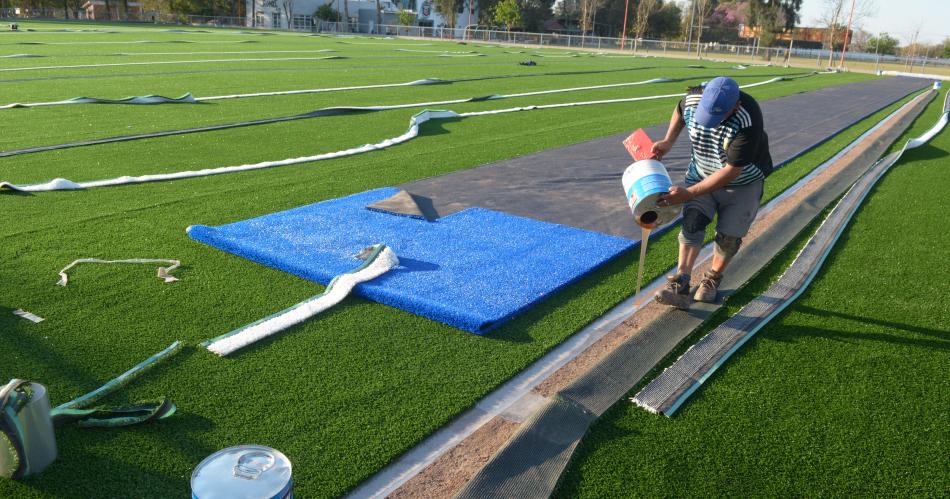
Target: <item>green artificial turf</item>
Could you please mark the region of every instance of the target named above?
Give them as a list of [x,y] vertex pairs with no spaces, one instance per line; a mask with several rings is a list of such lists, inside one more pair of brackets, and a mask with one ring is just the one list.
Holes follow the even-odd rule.
[[[354,157],[238,174],[85,191],[0,196],[0,379],[23,377],[48,384],[54,405],[90,390],[176,340],[192,345],[273,313],[320,292],[321,286],[193,242],[184,232],[190,224],[222,224],[379,187],[401,183],[663,122],[675,99],[528,112],[426,123],[420,137],[402,146]],[[637,256],[631,253],[609,264],[485,338],[354,297],[316,319],[225,360],[191,347],[106,401],[112,403],[168,395],[179,405],[179,413],[167,421],[126,431],[59,429],[60,458],[48,471],[19,483],[0,482],[0,496],[181,496],[187,494],[190,471],[204,456],[229,445],[256,443],[276,447],[292,458],[298,494],[308,497],[335,496],[352,488],[631,293]],[[0,110],[5,124],[0,149],[293,114],[327,106],[417,102],[678,76],[697,82],[723,72],[749,83],[799,71],[776,68],[727,69],[730,65],[707,63],[708,68],[686,69],[683,61],[640,58],[537,58],[539,66],[529,69],[514,63],[533,56],[491,47],[415,41],[310,37],[298,34],[246,35],[233,31],[185,34],[130,25],[114,33],[0,33],[0,54],[37,53],[45,58],[0,59],[0,68],[115,62],[109,53],[247,50],[337,49],[346,60],[222,63],[0,72],[1,103],[55,100],[82,95],[113,98],[139,94],[206,95],[401,82],[430,77],[447,78],[568,71],[631,71],[475,81],[442,86],[397,88],[235,100],[200,105],[132,106],[86,105]],[[22,183],[65,177],[76,180],[223,166],[332,151],[402,134],[415,108],[381,113],[319,119],[5,158],[0,163],[0,180]],[[447,106],[457,111],[679,92],[690,81]],[[166,285],[154,278],[154,266],[77,267],[67,288],[55,287],[57,270],[80,257],[181,259],[180,282]],[[770,186],[790,185],[882,116],[886,109],[770,176]],[[813,76],[751,89],[762,100],[872,78],[858,73]],[[646,277],[657,277],[674,262],[675,235],[666,233],[651,244]],[[390,45],[360,45],[356,42],[450,50],[478,50],[487,56],[467,59],[440,58],[433,54],[381,54]],[[32,39],[50,42],[103,40],[121,44],[9,45]],[[18,307],[47,318],[36,325],[10,315]],[[78,24],[27,23],[22,26],[51,30]],[[200,57],[143,55],[141,60],[176,60]]]
[[[947,457],[950,453],[950,370],[950,309],[943,269],[950,234],[930,222],[942,219],[944,192],[950,185],[950,171],[947,167],[950,135],[946,130],[927,145],[908,151],[871,193],[823,266],[818,277],[798,300],[764,328],[707,381],[672,419],[650,414],[622,399],[601,418],[586,436],[559,485],[557,497],[720,496],[944,496],[950,489]],[[817,221],[790,246],[687,343],[692,343],[762,292],[788,266],[817,225]],[[944,102],[942,93],[894,146],[927,130],[936,120]],[[684,345],[643,381],[648,382],[683,351]]]

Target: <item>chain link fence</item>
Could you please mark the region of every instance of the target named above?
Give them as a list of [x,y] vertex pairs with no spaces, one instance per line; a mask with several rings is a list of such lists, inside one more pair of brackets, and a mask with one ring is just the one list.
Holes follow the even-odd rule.
[[[863,52],[847,52],[842,62],[840,52],[823,49],[796,48],[793,43],[786,47],[757,47],[753,41],[748,44],[729,44],[714,42],[694,42],[605,37],[575,34],[515,32],[490,27],[474,26],[456,28],[392,25],[377,25],[361,23],[327,22],[310,16],[295,15],[288,31],[315,33],[362,34],[501,44],[538,48],[553,47],[591,51],[606,51],[626,53],[633,55],[690,58],[700,60],[717,60],[745,64],[788,65],[821,69],[842,67],[861,71],[874,72],[885,70],[950,75],[950,59],[886,55]],[[273,30],[271,26],[257,26],[248,18],[144,13],[141,17],[144,22],[198,26],[254,28]],[[28,19],[63,19],[63,11],[56,9],[29,10],[17,8],[0,10],[0,16],[7,20]]]

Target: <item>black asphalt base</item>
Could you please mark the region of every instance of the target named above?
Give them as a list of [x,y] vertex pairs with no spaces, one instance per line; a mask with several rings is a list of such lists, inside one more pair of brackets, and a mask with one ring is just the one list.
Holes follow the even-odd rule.
[[[622,144],[626,133],[528,155],[446,175],[426,179],[401,186],[407,192],[432,204],[427,208],[440,217],[475,206],[637,240],[641,231],[630,216],[620,180],[624,170],[632,161]],[[777,167],[800,155],[861,120],[913,92],[929,86],[929,82],[922,79],[895,77],[824,88],[761,102],[773,160]],[[689,142],[684,133],[663,161],[675,182],[682,181],[689,163]],[[669,124],[665,123],[645,129],[654,140],[662,138]]]

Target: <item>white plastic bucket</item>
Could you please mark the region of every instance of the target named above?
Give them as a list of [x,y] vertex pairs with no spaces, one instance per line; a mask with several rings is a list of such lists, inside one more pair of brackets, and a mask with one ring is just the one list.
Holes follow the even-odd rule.
[[668,173],[663,164],[656,160],[646,159],[634,163],[627,167],[622,178],[622,182],[629,206],[637,224],[645,228],[654,228],[673,220],[680,212],[680,206],[673,206],[659,207],[656,203],[661,194],[667,193],[672,184]]
[[941,88],[941,83],[938,79],[937,81],[934,81],[933,88],[935,90],[940,90]]
[[241,445],[216,452],[202,461],[193,472],[191,480],[192,499],[293,499],[292,466],[288,458],[281,452],[269,447],[254,445]]

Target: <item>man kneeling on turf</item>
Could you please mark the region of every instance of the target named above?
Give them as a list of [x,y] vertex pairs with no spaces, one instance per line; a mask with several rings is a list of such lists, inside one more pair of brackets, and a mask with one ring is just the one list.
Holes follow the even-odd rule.
[[704,241],[706,225],[718,214],[713,259],[710,269],[706,271],[694,296],[696,301],[715,302],[723,273],[740,246],[756,216],[763,190],[764,178],[773,168],[761,111],[756,101],[738,88],[738,84],[729,77],[717,77],[703,87],[691,87],[675,109],[665,138],[653,144],[653,151],[660,158],[671,149],[683,128],[687,128],[692,148],[690,165],[685,179],[686,187],[674,186],[657,201],[662,206],[684,204],[677,273],[668,277],[668,284],[654,296],[659,303],[684,309],[690,306],[690,283],[693,267]]

